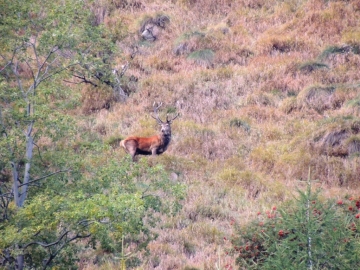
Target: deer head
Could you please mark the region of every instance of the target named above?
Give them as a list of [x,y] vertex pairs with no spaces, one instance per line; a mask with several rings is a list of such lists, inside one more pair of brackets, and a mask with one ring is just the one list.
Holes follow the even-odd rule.
[[158,123],[161,127],[161,131],[163,135],[167,136],[171,136],[171,125],[172,121],[176,119],[179,115],[179,112],[176,116],[169,120],[168,115],[166,117],[166,122],[164,122],[160,119],[158,114],[158,110],[162,105],[162,103],[161,103],[157,106],[155,105],[155,101],[154,104],[153,104],[155,116],[151,115]]

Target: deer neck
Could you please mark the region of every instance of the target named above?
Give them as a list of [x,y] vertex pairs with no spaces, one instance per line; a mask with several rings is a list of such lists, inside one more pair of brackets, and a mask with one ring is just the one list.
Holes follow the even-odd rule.
[[162,145],[163,143],[163,147],[165,150],[168,146],[171,140],[171,133],[162,133],[161,135]]

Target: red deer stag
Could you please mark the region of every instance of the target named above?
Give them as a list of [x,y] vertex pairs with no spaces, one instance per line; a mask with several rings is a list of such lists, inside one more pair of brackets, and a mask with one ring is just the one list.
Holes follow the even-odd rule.
[[171,140],[171,125],[172,121],[176,119],[179,115],[179,113],[174,117],[170,120],[166,116],[166,122],[161,121],[158,115],[157,111],[162,104],[161,103],[156,107],[154,102],[154,112],[156,116],[151,115],[161,126],[161,134],[148,137],[140,137],[132,136],[128,137],[120,142],[120,146],[124,148],[126,152],[132,156],[132,160],[135,161],[135,155],[157,155],[161,154],[165,152]]

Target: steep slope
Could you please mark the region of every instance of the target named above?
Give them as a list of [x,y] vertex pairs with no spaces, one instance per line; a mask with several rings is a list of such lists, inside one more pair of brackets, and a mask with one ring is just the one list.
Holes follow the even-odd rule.
[[[94,10],[97,19],[111,30],[122,52],[116,63],[120,69],[128,63],[123,85],[129,96],[125,103],[113,103],[107,111],[102,103],[90,110],[89,103],[83,102],[83,112],[102,110],[89,116],[96,119],[92,130],[106,142],[117,136],[137,135],[146,136],[156,132],[156,122],[150,117],[153,101],[162,102],[167,106],[161,114],[178,112],[182,115],[173,124],[173,137],[169,149],[161,156],[149,160],[149,164],[158,163],[163,164],[173,179],[188,185],[188,194],[181,214],[165,221],[160,226],[158,239],[150,245],[150,259],[141,266],[146,269],[218,269],[229,263],[233,265],[235,259],[225,254],[226,244],[223,237],[230,237],[233,223],[245,224],[261,209],[267,209],[286,200],[308,175],[309,167],[313,178],[318,180],[315,184],[322,188],[325,196],[332,197],[359,192],[360,168],[359,164],[360,136],[360,1],[324,1],[320,0],[250,1],[204,1],[120,1],[102,1]],[[126,154],[118,148],[111,154],[121,158]],[[90,89],[84,89],[84,101],[94,98],[86,95]],[[98,99],[102,101],[105,97],[99,94]]]

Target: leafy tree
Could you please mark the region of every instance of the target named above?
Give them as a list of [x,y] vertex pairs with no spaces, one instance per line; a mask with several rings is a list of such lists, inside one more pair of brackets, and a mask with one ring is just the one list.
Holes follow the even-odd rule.
[[[75,78],[81,83],[106,84],[112,87],[115,93],[122,94],[119,79],[114,74],[110,63],[115,51],[114,42],[101,25],[91,25],[91,16],[84,7],[85,1],[21,1],[17,0],[0,2],[0,191],[0,265],[9,266],[16,269],[33,268],[47,268],[53,265],[67,265],[66,269],[75,268],[77,246],[75,242],[80,239],[89,239],[88,246],[95,247],[99,242],[102,248],[112,252],[123,252],[120,239],[124,239],[126,249],[132,241],[133,252],[141,250],[152,237],[150,228],[155,222],[153,214],[158,211],[172,212],[179,208],[178,200],[182,198],[183,188],[177,185],[171,185],[160,166],[150,168],[145,164],[130,165],[129,161],[123,160],[120,165],[115,160],[99,163],[98,157],[101,152],[109,150],[98,140],[89,141],[87,147],[80,147],[78,155],[72,148],[75,138],[79,136],[72,118],[66,114],[66,109],[73,108],[78,102],[77,94],[63,83]],[[164,204],[158,193],[163,197],[172,194],[175,199],[171,205]]]
[[[29,1],[6,1],[1,3],[1,23],[0,27],[1,39],[1,70],[0,123],[2,136],[1,149],[3,164],[2,171],[11,171],[11,187],[8,183],[1,187],[2,210],[3,222],[11,220],[11,202],[14,202],[14,211],[23,207],[29,195],[29,187],[57,172],[41,175],[45,170],[45,165],[41,164],[41,155],[37,161],[34,157],[34,147],[38,147],[36,142],[41,138],[48,137],[52,142],[69,131],[66,127],[66,120],[49,106],[48,98],[58,89],[55,84],[71,66],[77,65],[77,59],[64,57],[64,52],[74,47],[82,31],[79,26],[85,15],[74,11],[80,7],[81,1],[75,2],[73,7],[67,3],[61,4],[57,3]],[[21,251],[16,256],[16,265],[18,269],[22,269],[24,265],[24,256]],[[9,257],[9,252],[5,252],[5,262]],[[20,249],[19,245],[15,243],[15,248]],[[14,226],[15,233],[18,226]],[[64,171],[59,169],[59,173]]]

